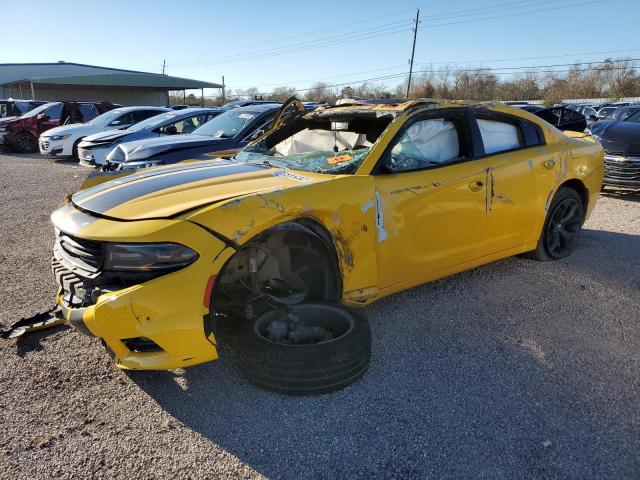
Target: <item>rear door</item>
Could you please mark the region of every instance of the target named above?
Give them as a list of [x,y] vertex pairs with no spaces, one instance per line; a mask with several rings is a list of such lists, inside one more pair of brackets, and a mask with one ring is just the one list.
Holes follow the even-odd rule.
[[475,109],[471,113],[474,120],[471,125],[472,136],[489,168],[487,183],[487,209],[489,213],[486,220],[486,226],[490,232],[493,254],[516,247],[537,239],[540,233],[545,215],[545,206],[556,182],[555,173],[562,160],[553,148],[545,145],[543,132],[537,125],[522,118],[484,109]]
[[61,125],[62,124],[61,120],[63,116],[63,103],[56,103],[37,116],[37,132],[36,137],[38,137],[44,132],[50,129]]
[[92,120],[100,114],[95,104],[87,103],[80,103],[77,110],[78,116],[75,123],[84,123],[88,122]]

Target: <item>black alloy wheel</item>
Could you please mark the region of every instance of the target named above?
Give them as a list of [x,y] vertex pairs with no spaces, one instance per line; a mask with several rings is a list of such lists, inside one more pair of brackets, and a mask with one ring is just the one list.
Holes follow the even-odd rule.
[[13,143],[13,149],[18,153],[35,153],[38,148],[37,143],[34,137],[27,133],[20,133],[15,139]]
[[535,250],[524,254],[525,257],[541,261],[559,260],[570,256],[576,249],[584,220],[585,212],[585,207],[579,194],[574,189],[567,187],[560,187],[549,206],[543,229]]
[[572,197],[568,197],[557,203],[551,212],[547,223],[544,237],[545,245],[548,254],[554,259],[561,259],[570,255],[575,249],[579,237],[583,219],[583,211],[580,200]]

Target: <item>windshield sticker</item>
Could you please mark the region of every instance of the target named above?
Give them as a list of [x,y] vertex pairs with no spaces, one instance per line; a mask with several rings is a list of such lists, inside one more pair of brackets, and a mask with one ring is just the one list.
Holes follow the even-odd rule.
[[275,176],[296,181],[303,182],[308,182],[310,179],[301,175],[295,173],[287,170],[278,170],[271,175]]
[[336,156],[330,157],[327,159],[329,164],[333,165],[346,162],[352,160],[353,156],[349,154],[342,154]]
[[225,132],[223,131],[225,130],[217,130],[213,135],[213,137],[219,138],[223,136]]
[[246,113],[243,113],[238,116],[238,117],[244,119],[250,120],[250,119],[254,118],[255,115]]

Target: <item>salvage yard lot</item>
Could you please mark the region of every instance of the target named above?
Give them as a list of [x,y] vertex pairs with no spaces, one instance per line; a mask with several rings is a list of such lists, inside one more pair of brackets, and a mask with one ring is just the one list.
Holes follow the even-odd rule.
[[[312,398],[284,397],[257,389],[241,378],[234,361],[233,338],[222,339],[221,360],[182,371],[125,373],[116,369],[99,342],[66,328],[33,334],[19,342],[0,342],[0,470],[4,478],[100,478],[104,477],[173,478],[428,478],[640,478],[640,193],[609,191],[599,202],[585,229],[577,254],[564,261],[543,264],[515,257],[392,296],[362,310],[372,323],[373,363],[364,378],[344,391]],[[71,163],[0,153],[0,322],[4,327],[21,317],[49,308],[54,301],[55,288],[49,265],[53,234],[48,215],[81,183],[88,171]]]

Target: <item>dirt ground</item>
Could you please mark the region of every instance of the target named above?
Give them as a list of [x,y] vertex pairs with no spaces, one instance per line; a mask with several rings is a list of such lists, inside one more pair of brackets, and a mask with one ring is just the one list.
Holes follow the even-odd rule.
[[[281,478],[285,479],[360,478],[640,478],[640,194],[610,191],[601,199],[587,224],[577,253],[565,261],[543,264],[514,257],[392,296],[362,310],[372,324],[373,352],[371,368],[361,381],[341,392],[312,398],[289,398],[258,390],[241,378],[234,361],[233,338],[222,344],[220,361],[179,371],[126,373],[116,369],[99,342],[65,327],[31,335],[20,341],[0,341],[0,470],[2,478]],[[4,326],[53,305],[55,287],[49,264],[53,238],[49,215],[80,183],[88,171],[69,162],[55,162],[32,156],[0,155],[0,321]]]

